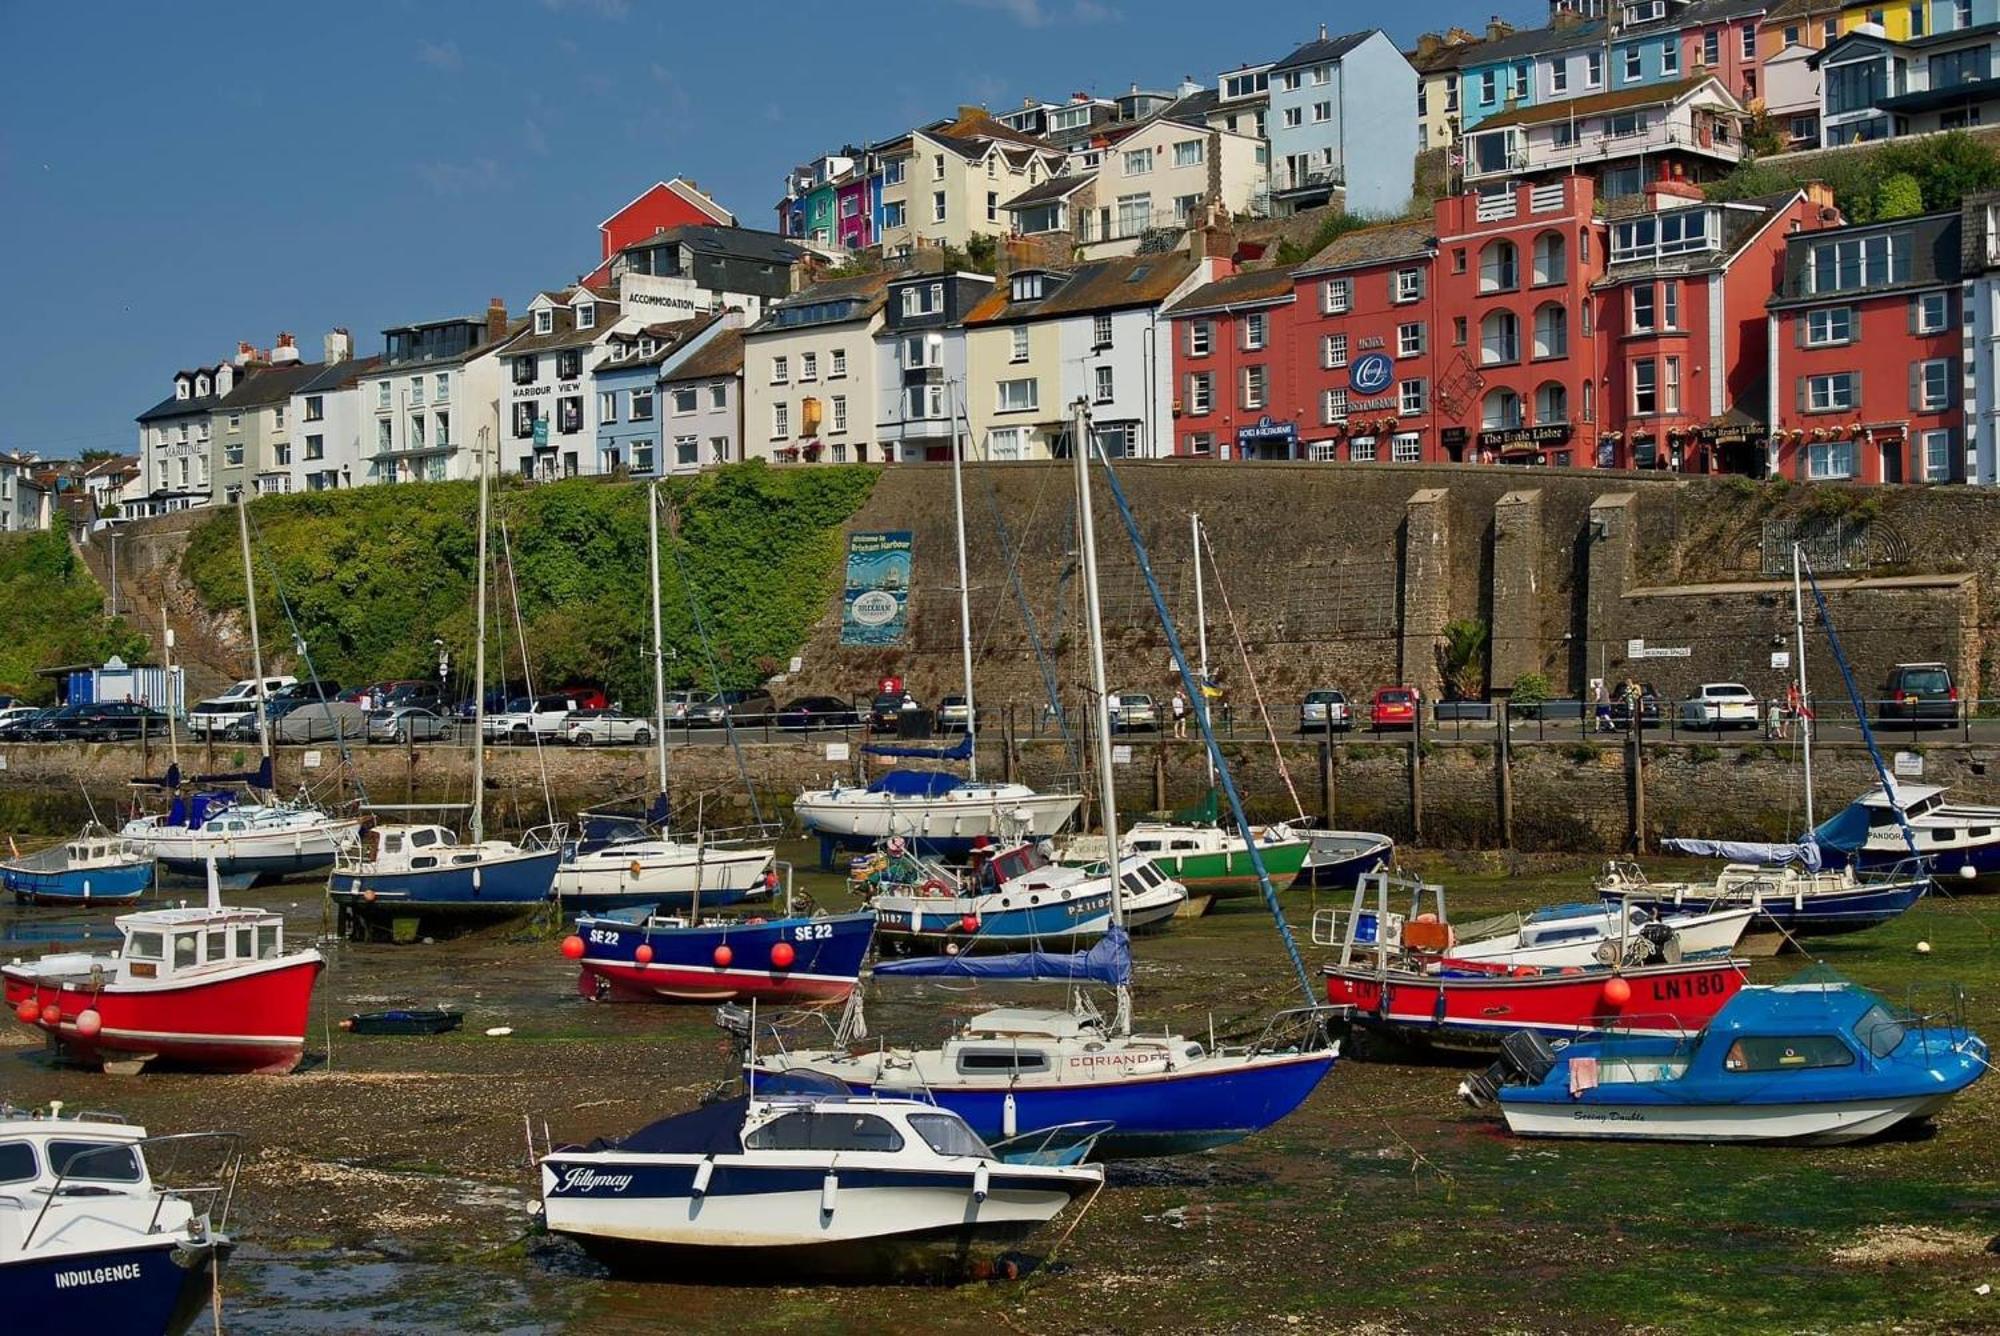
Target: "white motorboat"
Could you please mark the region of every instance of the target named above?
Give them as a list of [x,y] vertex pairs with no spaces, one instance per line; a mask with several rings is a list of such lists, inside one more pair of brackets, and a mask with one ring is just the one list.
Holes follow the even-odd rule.
[[892,1277],[966,1270],[973,1246],[1012,1242],[1029,1234],[1104,1182],[1101,1165],[1010,1164],[999,1159],[957,1114],[923,1101],[814,1094],[735,1099],[662,1120],[618,1141],[556,1149],[541,1159],[541,1196],[549,1231],[573,1238],[594,1256],[615,1268],[701,1280],[748,1275],[768,1281],[801,1276]]
[[968,855],[976,843],[1050,838],[1062,829],[1077,812],[1082,797],[1074,793],[1041,794],[1024,784],[973,780],[942,771],[899,769],[887,771],[868,786],[835,786],[799,793],[793,808],[807,830],[820,837],[825,848],[870,848],[890,838],[902,838],[925,851],[947,857]]
[[[214,1284],[211,1273],[233,1246],[218,1229],[225,1219],[238,1155],[233,1134],[203,1133],[149,1138],[146,1129],[100,1113],[65,1118],[58,1103],[41,1115],[0,1104],[0,1294],[0,1310],[9,1316],[10,1332],[180,1332],[209,1310]],[[185,1165],[197,1158],[214,1167],[213,1182],[168,1188],[155,1180],[153,1162]]]
[[1445,960],[1549,968],[1560,968],[1639,963],[1656,957],[1673,961],[1731,954],[1757,910],[1751,906],[1727,906],[1713,911],[1659,916],[1638,906],[1598,902],[1555,906],[1535,911],[1508,928],[1504,921],[1489,933],[1470,927],[1466,939],[1448,947]]
[[[900,945],[921,942],[936,946],[958,943],[1012,944],[1059,943],[1102,936],[1113,923],[1112,888],[1104,863],[1076,866],[1049,862],[1038,845],[1023,844],[990,856],[967,875],[902,852],[885,855],[857,873],[861,885],[871,891],[869,906],[877,915],[880,934]],[[1187,890],[1142,856],[1129,855],[1120,862],[1125,926],[1136,931],[1172,919],[1187,899]]]
[[693,909],[698,892],[700,904],[712,907],[731,905],[771,894],[767,877],[775,858],[774,848],[719,843],[702,838],[680,841],[636,819],[614,819],[586,812],[581,838],[565,847],[554,878],[554,894],[567,908],[587,913],[598,909],[650,904],[669,912]]

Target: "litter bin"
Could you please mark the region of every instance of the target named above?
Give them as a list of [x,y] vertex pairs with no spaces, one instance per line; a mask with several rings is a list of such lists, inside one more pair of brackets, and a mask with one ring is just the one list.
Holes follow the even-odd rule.
[[900,739],[930,739],[933,734],[933,717],[931,711],[922,708],[913,710],[904,710],[899,713],[897,735]]

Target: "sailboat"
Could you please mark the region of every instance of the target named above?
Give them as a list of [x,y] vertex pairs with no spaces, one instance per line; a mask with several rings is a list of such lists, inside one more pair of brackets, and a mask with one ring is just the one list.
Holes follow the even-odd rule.
[[[1112,927],[1091,951],[893,962],[877,967],[877,973],[962,973],[988,978],[1060,980],[1079,988],[1069,1009],[998,1008],[975,1016],[938,1048],[786,1051],[750,1063],[759,1088],[768,1091],[789,1072],[812,1082],[832,1078],[858,1094],[925,1096],[963,1118],[983,1137],[1000,1139],[1076,1123],[1110,1123],[1096,1149],[1104,1157],[1182,1153],[1235,1142],[1283,1118],[1307,1098],[1336,1062],[1339,1046],[1327,1038],[1305,969],[1278,918],[1309,1006],[1279,1014],[1258,1041],[1242,1047],[1220,1047],[1168,1032],[1135,1034],[1131,1018],[1131,958],[1119,880],[1112,883]],[[1107,848],[1118,847],[1103,636],[1089,491],[1087,407],[1079,401],[1074,419],[1080,541],[1084,569],[1099,781]],[[1107,460],[1104,467],[1184,681],[1192,677],[1129,509]],[[1117,1011],[1107,1022],[1079,989],[1087,981],[1115,988]],[[1218,772],[1241,831],[1248,826],[1225,763]],[[1212,757],[1218,755],[1206,704],[1197,702],[1196,715]],[[1276,915],[1276,894],[1267,876],[1261,878],[1266,899]]]
[[[833,867],[838,849],[871,850],[891,839],[901,839],[919,852],[954,859],[996,841],[1037,841],[1055,836],[1071,821],[1082,802],[1080,793],[1041,794],[1023,783],[980,781],[976,748],[978,716],[973,688],[972,639],[960,446],[952,450],[965,719],[965,732],[956,745],[946,748],[864,745],[863,752],[880,758],[967,762],[966,776],[938,769],[892,768],[864,787],[839,784],[798,794],[793,809],[806,831],[819,837],[822,867]],[[963,440],[971,438],[968,419]]]
[[649,572],[651,593],[655,755],[658,787],[651,809],[644,818],[596,811],[582,814],[579,838],[566,846],[554,880],[555,895],[567,907],[588,911],[643,905],[679,911],[692,909],[697,898],[714,905],[739,903],[769,893],[767,878],[776,855],[774,848],[716,843],[698,835],[693,841],[677,840],[668,835],[668,737],[660,586],[659,497],[652,484],[647,486]]
[[[1814,825],[1812,766],[1813,728],[1810,720],[1802,721],[1801,738],[1806,833],[1792,843],[1772,843],[1669,838],[1664,846],[1677,852],[1729,860],[1716,879],[1653,883],[1632,863],[1613,862],[1598,882],[1599,897],[1666,915],[1705,905],[1712,909],[1747,906],[1757,910],[1750,931],[1778,931],[1793,937],[1838,934],[1874,927],[1908,911],[1931,887],[1933,881],[1915,832],[1901,805],[1902,796],[1884,765],[1817,582],[1812,580],[1812,589],[1832,653],[1853,702],[1862,736],[1877,772],[1881,795],[1855,803],[1824,824]],[[1907,853],[1887,874],[1858,871],[1855,855],[1876,828],[1892,825],[1899,829]],[[1811,580],[1801,549],[1793,545],[1794,623],[1799,694],[1806,699],[1804,580]]]
[[[255,772],[192,777],[184,780],[176,758],[163,779],[135,780],[135,786],[165,789],[171,796],[167,813],[132,818],[119,830],[119,838],[134,852],[151,856],[168,872],[186,879],[204,878],[212,866],[226,889],[244,889],[260,879],[291,877],[323,870],[356,843],[359,821],[330,814],[303,797],[281,801],[274,793],[269,706],[262,663],[255,581],[251,560],[246,501],[239,498],[237,512],[256,693],[256,714],[260,760]],[[170,750],[178,754],[170,724]],[[193,791],[181,793],[184,781]]]
[[347,850],[337,862],[327,890],[347,928],[361,933],[383,920],[404,917],[434,920],[500,917],[524,911],[548,900],[562,851],[563,827],[557,823],[529,830],[520,843],[485,837],[483,815],[485,748],[483,723],[487,576],[489,463],[482,430],[479,476],[476,601],[477,645],[473,691],[473,786],[470,813],[471,843],[460,844],[455,831],[436,824],[385,824],[373,830],[373,848]]

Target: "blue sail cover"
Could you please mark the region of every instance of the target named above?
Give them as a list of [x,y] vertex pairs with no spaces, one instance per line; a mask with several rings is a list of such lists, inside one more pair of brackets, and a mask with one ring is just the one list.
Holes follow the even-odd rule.
[[1846,853],[1851,853],[1861,848],[1866,842],[1871,824],[1869,810],[1858,802],[1850,805],[1835,816],[1816,828],[1811,837],[1823,846]]
[[872,972],[877,975],[966,978],[1017,981],[1070,981],[1087,980],[1110,986],[1126,985],[1131,979],[1131,951],[1129,934],[1123,927],[1113,926],[1088,951],[1065,953],[1034,951],[988,956],[950,955],[879,962]]
[[1811,871],[1818,871],[1822,865],[1821,846],[1809,837],[1798,843],[1777,843],[1745,842],[1681,838],[1668,838],[1662,842],[1669,850],[1701,857],[1723,858],[1732,862],[1777,865],[1796,863]]
[[966,760],[971,757],[973,748],[973,737],[968,733],[955,744],[947,748],[902,746],[887,744],[865,744],[863,750],[865,754],[894,759],[953,760]]
[[965,781],[960,777],[948,772],[898,769],[886,772],[869,785],[868,792],[886,794],[894,797],[923,798],[940,797],[963,785]]

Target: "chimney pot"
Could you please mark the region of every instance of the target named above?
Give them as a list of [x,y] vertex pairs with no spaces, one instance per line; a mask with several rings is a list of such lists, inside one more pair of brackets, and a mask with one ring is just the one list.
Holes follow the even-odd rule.
[[1328,29],[1326,23],[1322,22],[1318,25],[1318,40],[1324,41],[1328,39]]

